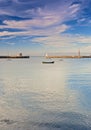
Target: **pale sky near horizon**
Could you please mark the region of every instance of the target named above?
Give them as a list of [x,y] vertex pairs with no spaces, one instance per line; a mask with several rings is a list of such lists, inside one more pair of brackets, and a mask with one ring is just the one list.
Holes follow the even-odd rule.
[[82,53],[87,53],[91,54],[91,0],[0,0],[0,54],[5,54],[9,53],[14,54],[20,52],[24,54],[35,55],[42,55],[47,52],[48,53],[67,53],[76,52],[80,49]]

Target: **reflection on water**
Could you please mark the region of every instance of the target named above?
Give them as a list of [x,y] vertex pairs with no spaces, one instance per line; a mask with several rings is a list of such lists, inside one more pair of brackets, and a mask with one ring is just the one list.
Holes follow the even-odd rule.
[[58,114],[58,119],[59,117],[60,121],[54,120],[56,121],[49,120],[51,121],[41,121],[43,122],[37,121],[29,121],[31,120],[23,121],[15,121],[7,119],[2,120],[1,119],[0,124],[4,126],[5,127],[0,127],[2,128],[15,130],[18,129],[16,130],[20,129],[19,130],[25,129],[23,130],[31,130],[29,129],[36,130],[59,130],[57,129],[62,130],[90,130],[91,128],[90,126],[91,124],[88,118],[87,117],[80,114],[74,113],[70,113],[70,112],[68,113],[64,112],[59,114],[58,113],[51,113],[50,116],[54,114],[55,119],[57,118],[57,114]]
[[42,60],[44,60],[40,57],[33,57],[29,59],[19,59],[8,61],[4,60],[0,60],[0,130],[35,130],[70,130],[90,130],[91,128],[91,110],[90,112],[91,104],[91,79],[90,81],[91,73],[91,68],[90,70],[91,63],[91,59],[65,59],[62,61],[58,60],[60,59],[55,59],[55,63],[53,64],[42,64]]

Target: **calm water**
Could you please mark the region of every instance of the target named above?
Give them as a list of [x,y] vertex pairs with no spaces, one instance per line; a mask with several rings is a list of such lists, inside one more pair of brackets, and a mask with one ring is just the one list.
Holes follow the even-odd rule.
[[0,130],[91,130],[91,59],[65,59],[61,62],[60,59],[54,59],[56,63],[52,64],[42,64],[43,58],[39,57],[32,57],[29,59],[18,59],[9,61],[7,60],[0,60]]

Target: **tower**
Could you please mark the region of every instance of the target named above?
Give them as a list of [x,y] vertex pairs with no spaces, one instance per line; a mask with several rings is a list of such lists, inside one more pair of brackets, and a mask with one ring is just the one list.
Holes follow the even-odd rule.
[[80,59],[80,48],[78,51],[78,56]]

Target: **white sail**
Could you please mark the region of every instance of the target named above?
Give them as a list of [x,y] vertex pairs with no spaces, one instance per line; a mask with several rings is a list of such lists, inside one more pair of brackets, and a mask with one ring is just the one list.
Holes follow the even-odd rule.
[[45,57],[48,58],[48,54],[46,53]]

